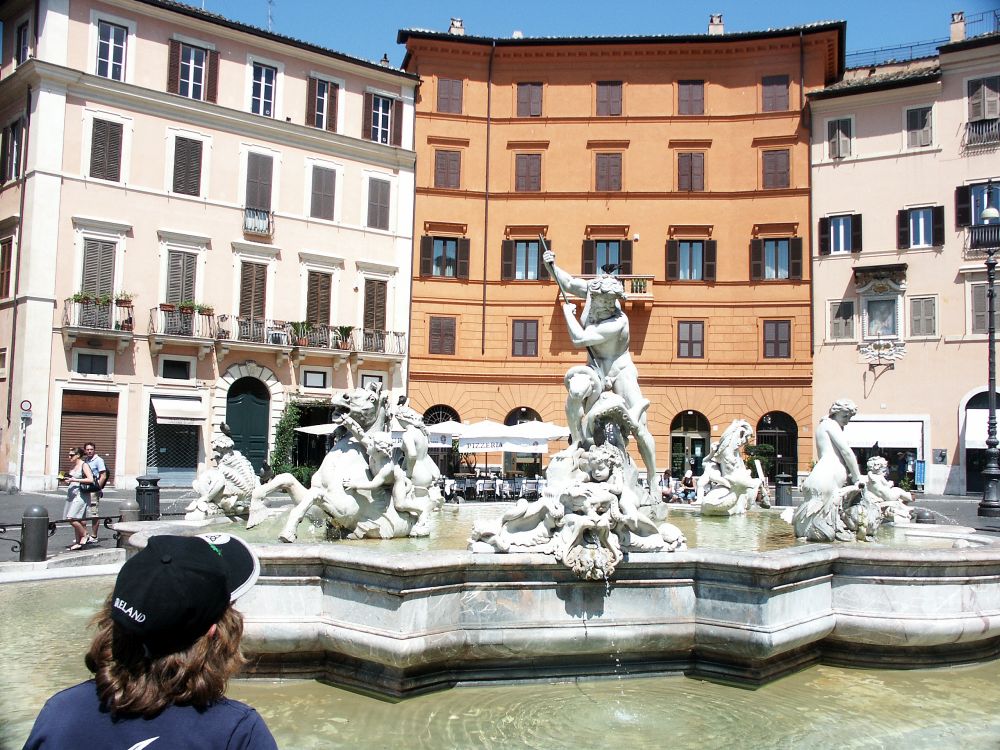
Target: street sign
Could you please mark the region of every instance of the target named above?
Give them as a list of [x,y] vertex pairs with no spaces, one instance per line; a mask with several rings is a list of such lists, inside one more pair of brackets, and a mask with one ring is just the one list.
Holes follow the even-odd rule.
[[21,401],[20,406],[23,413],[25,411],[30,412],[32,408],[32,404],[30,400],[25,399]]
[[27,421],[31,420],[32,416],[32,411],[29,409],[21,409],[21,421]]

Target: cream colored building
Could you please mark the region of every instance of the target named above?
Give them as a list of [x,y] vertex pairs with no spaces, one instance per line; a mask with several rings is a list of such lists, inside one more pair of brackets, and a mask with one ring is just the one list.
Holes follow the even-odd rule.
[[992,205],[996,206],[1000,181],[1000,37],[995,33],[966,39],[962,14],[954,15],[951,40],[930,58],[848,71],[842,82],[810,95],[812,124],[814,359],[814,424],[842,396],[856,401],[860,410],[847,429],[848,440],[863,460],[876,444],[894,468],[901,457],[929,493],[979,492],[986,432],[987,328],[984,246],[1000,246],[999,227],[979,226],[991,179]]
[[[52,488],[68,447],[93,439],[118,485],[131,486],[139,474],[160,474],[163,484],[185,484],[205,461],[210,439],[224,420],[231,424],[237,444],[259,466],[273,446],[275,425],[289,400],[328,400],[337,390],[378,380],[393,391],[406,392],[414,165],[412,122],[416,76],[251,27],[187,6],[159,0],[26,0],[3,3],[3,57],[0,72],[0,125],[3,129],[0,202],[0,390],[3,401],[0,483],[30,489]],[[32,404],[21,461],[21,401]]]

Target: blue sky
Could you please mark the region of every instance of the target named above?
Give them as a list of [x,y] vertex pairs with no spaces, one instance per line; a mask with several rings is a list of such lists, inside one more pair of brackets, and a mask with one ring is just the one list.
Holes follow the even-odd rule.
[[[1000,0],[841,0],[835,3],[819,3],[800,0],[721,0],[620,0],[616,3],[594,0],[504,0],[500,2],[481,0],[379,0],[364,2],[336,0],[272,0],[273,31],[366,59],[377,60],[386,52],[393,65],[400,65],[405,50],[394,41],[400,27],[447,31],[450,16],[463,17],[467,33],[482,36],[508,36],[516,29],[528,36],[553,36],[705,33],[710,12],[722,12],[727,31],[749,31],[796,25],[822,20],[847,20],[847,50],[852,51],[947,38],[951,10],[964,10],[968,17],[1000,6]],[[185,0],[206,10],[263,28],[267,28],[268,0]]]

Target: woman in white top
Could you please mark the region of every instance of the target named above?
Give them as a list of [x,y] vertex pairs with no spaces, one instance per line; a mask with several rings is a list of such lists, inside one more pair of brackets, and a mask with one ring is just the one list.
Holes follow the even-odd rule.
[[73,550],[81,550],[86,543],[87,536],[86,527],[82,520],[86,518],[87,503],[81,495],[80,486],[85,483],[93,483],[94,479],[92,471],[83,458],[85,452],[80,448],[73,448],[68,456],[73,465],[64,480],[67,484],[67,497],[64,509],[63,517],[70,520],[75,533],[75,542],[66,549]]

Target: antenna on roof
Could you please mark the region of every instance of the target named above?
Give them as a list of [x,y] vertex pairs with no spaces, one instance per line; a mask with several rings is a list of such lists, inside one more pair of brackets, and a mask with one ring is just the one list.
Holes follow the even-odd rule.
[[268,14],[267,19],[267,28],[269,32],[272,31],[273,21],[273,14],[274,0],[267,0],[267,10]]

